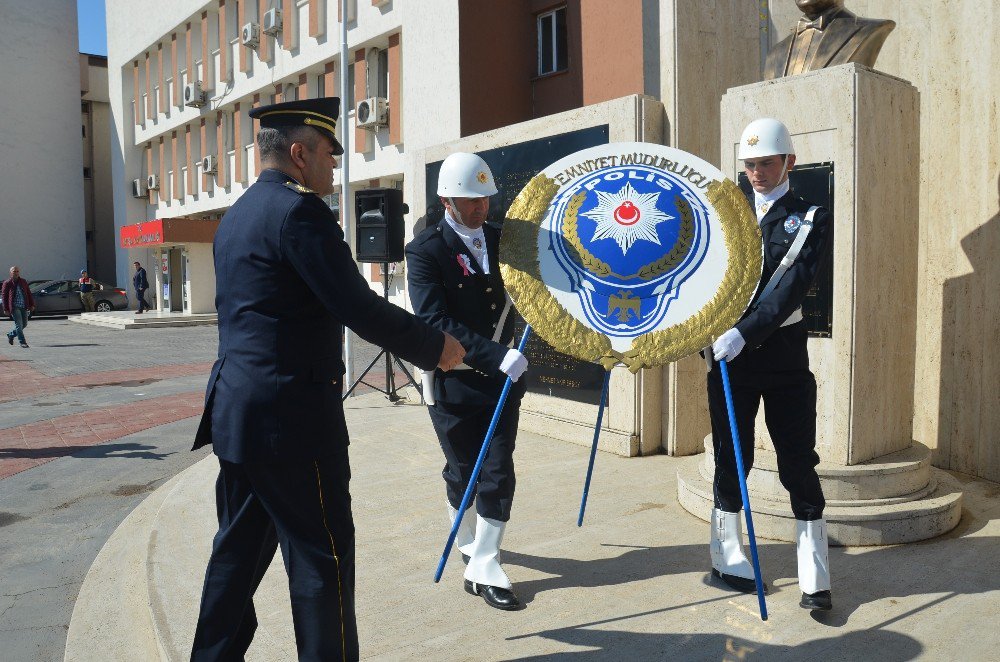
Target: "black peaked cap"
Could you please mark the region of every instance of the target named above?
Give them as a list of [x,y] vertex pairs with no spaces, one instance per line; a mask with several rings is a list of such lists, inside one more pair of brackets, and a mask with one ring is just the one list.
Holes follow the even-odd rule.
[[336,126],[339,115],[340,103],[339,97],[326,97],[293,101],[252,108],[249,112],[251,118],[259,120],[261,128],[273,128],[295,126],[310,126],[325,133],[332,141],[336,156],[342,155],[344,151],[336,136]]

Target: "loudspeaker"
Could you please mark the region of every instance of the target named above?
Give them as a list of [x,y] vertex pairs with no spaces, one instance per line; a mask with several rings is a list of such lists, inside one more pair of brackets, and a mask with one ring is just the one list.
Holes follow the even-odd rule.
[[407,205],[402,203],[402,190],[391,188],[375,188],[355,192],[356,231],[356,253],[358,262],[380,263],[401,262],[404,258],[404,215],[408,210]]

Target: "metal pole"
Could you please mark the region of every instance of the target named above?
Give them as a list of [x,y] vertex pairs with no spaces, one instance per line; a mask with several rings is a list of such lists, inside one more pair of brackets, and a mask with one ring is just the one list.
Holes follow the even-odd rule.
[[[512,380],[507,377],[475,465],[447,541],[434,576],[434,582],[439,582],[462,521],[463,516],[469,506],[473,493],[476,488],[479,474],[512,384]],[[531,332],[530,324],[526,326],[517,350],[522,354]]]
[[[341,117],[340,119],[341,138],[344,154],[341,159],[341,191],[339,205],[340,217],[345,240],[353,254],[351,223],[350,187],[349,167],[351,150],[350,146],[349,117],[350,112],[347,67],[349,66],[348,59],[347,27],[348,17],[348,0],[341,0],[341,56],[340,79]],[[345,368],[344,383],[352,383],[354,358],[352,332],[344,326],[344,358]]]
[[764,590],[761,576],[754,530],[740,442],[732,396],[727,364],[726,360],[720,360],[719,363],[729,419],[742,501],[750,546],[761,619],[767,621],[768,617],[764,595]]
[[578,527],[582,527],[585,511],[595,460],[599,437],[607,396],[611,372],[609,369],[604,377],[600,403],[597,418],[593,440],[581,503],[578,518]]

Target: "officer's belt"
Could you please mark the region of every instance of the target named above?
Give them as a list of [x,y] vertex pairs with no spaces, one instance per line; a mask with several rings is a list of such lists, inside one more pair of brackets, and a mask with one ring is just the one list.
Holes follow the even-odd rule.
[[[505,304],[491,341],[498,342],[502,334],[505,325],[506,319],[512,307],[512,301],[509,295],[505,293]],[[465,363],[461,363],[452,370],[471,370],[472,368]],[[513,347],[513,337],[508,345],[508,347]]]

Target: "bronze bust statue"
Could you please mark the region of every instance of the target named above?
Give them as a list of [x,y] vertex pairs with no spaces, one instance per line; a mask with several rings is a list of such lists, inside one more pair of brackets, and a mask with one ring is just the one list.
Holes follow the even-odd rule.
[[896,25],[894,21],[861,18],[843,7],[843,0],[796,0],[797,7],[804,13],[790,35],[773,47],[767,55],[764,73],[765,80],[794,75],[851,62],[873,66],[886,39]]

